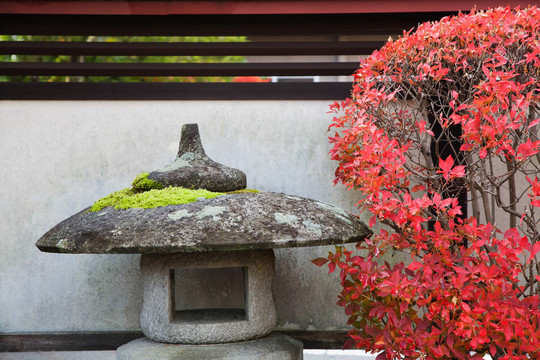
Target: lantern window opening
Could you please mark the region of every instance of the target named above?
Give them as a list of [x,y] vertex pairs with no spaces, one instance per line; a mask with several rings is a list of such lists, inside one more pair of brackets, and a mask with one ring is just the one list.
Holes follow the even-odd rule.
[[170,318],[172,323],[201,322],[240,321],[248,320],[248,312],[246,311],[248,294],[247,280],[248,272],[247,267],[224,267],[220,268],[180,268],[170,269],[170,280],[171,314]]

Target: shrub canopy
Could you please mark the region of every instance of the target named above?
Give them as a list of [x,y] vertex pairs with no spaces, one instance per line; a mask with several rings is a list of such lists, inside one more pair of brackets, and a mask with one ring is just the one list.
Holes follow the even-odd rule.
[[[342,290],[338,304],[344,307],[351,326],[349,346],[383,352],[379,358],[428,359],[476,359],[488,354],[498,359],[537,359],[540,355],[540,277],[538,217],[540,183],[538,179],[540,142],[538,137],[540,82],[540,10],[534,6],[523,9],[500,8],[444,18],[437,22],[426,23],[387,44],[362,62],[355,76],[351,98],[331,106],[336,115],[331,126],[337,132],[329,139],[333,145],[331,157],[339,162],[335,181],[364,194],[358,206],[371,213],[370,227],[380,223],[379,232],[357,248],[366,250],[360,255],[341,247],[325,258],[313,260],[318,266],[328,262],[331,270],[340,269]],[[381,257],[390,251],[409,254],[410,262],[392,265],[383,262]]]

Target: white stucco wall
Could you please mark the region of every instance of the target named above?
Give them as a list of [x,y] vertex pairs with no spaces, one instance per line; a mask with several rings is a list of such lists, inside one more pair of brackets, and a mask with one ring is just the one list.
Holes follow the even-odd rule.
[[[140,329],[138,320],[142,297],[137,255],[69,255],[42,253],[34,245],[35,241],[52,226],[111,192],[128,186],[136,174],[161,168],[175,158],[182,124],[198,122],[206,153],[215,161],[244,170],[248,179],[248,187],[303,196],[334,204],[353,212],[356,198],[340,186],[333,187],[334,163],[328,159],[328,126],[331,120],[327,101],[124,101],[0,101],[0,166],[3,174],[0,191],[0,332],[115,331]],[[327,269],[314,267],[309,260],[327,254],[328,247],[278,250],[274,291],[279,327],[291,329],[345,329],[346,318],[335,302],[339,291],[337,274],[327,275]]]

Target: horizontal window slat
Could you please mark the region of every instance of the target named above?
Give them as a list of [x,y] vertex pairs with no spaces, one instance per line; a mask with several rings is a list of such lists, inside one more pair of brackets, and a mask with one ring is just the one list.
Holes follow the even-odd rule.
[[0,75],[18,76],[116,76],[189,76],[193,77],[204,76],[300,76],[323,75],[350,75],[359,67],[357,62],[304,62],[282,63],[156,63],[66,63],[0,62]]
[[330,100],[337,100],[344,99],[350,95],[351,84],[347,82],[323,82],[243,83],[171,83],[137,82],[75,82],[71,83],[39,82],[0,82],[0,100]]
[[386,13],[342,14],[305,14],[284,15],[278,14],[256,15],[94,15],[50,15],[28,14],[0,14],[0,33],[20,35],[70,35],[159,36],[225,36],[232,35],[255,36],[268,36],[377,35],[401,34],[404,30],[408,30],[425,21],[434,21],[450,14],[449,12],[412,12],[410,13]]
[[191,55],[210,56],[233,55],[255,56],[260,55],[362,55],[369,54],[384,45],[384,41],[358,41],[336,42],[329,41],[285,42],[247,42],[243,43],[227,42],[182,42],[176,43],[154,42],[54,42],[28,41],[5,41],[0,43],[0,54],[35,55],[116,55],[165,56],[187,56]]

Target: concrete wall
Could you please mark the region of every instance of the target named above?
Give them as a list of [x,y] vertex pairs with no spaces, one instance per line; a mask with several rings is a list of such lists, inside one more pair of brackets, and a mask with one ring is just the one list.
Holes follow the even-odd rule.
[[[35,241],[52,226],[111,192],[128,186],[136,174],[161,168],[175,158],[181,127],[185,123],[199,122],[203,144],[208,155],[216,161],[244,170],[248,178],[248,187],[303,196],[334,204],[353,212],[357,197],[332,183],[335,164],[328,159],[328,126],[331,120],[327,101],[220,101],[209,102],[195,101],[100,101],[0,101],[0,167],[3,171],[0,197],[0,332],[117,331],[139,329],[139,315],[142,299],[138,255],[69,255],[42,253],[34,245]],[[274,288],[279,327],[290,329],[344,329],[346,319],[336,302],[338,275],[328,275],[326,268],[316,268],[309,260],[327,254],[328,247],[277,250],[277,277]]]

